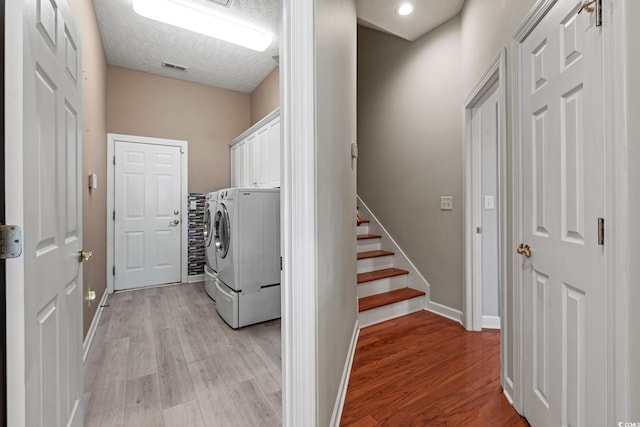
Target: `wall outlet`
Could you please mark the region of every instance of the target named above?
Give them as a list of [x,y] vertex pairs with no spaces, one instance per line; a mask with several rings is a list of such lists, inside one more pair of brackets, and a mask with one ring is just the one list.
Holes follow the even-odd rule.
[[451,196],[441,196],[440,205],[440,209],[444,211],[445,210],[453,210],[453,197]]

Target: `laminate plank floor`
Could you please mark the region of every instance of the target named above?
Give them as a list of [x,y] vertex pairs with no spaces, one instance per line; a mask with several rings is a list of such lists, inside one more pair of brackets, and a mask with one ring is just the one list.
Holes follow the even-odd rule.
[[109,296],[84,367],[84,383],[86,411],[85,426],[128,426],[173,427],[200,426],[204,427],[281,426],[282,403],[280,319],[234,330],[227,326],[215,311],[215,303],[206,295],[202,282],[116,293]]
[[470,426],[478,427],[528,426],[527,421],[519,415],[507,401],[500,386],[500,331],[468,332],[457,323],[426,311],[421,311],[413,314],[361,329],[357,345],[340,426],[360,427],[387,426]]

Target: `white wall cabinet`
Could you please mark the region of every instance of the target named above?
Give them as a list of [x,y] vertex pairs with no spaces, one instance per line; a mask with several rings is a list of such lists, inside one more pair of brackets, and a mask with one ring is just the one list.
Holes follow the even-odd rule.
[[271,188],[280,187],[280,116],[278,108],[235,139],[230,145],[231,187],[250,187]]

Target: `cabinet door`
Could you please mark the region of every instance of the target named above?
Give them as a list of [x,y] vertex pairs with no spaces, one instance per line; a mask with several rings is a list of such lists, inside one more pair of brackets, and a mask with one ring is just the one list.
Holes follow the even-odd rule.
[[246,141],[243,141],[237,144],[237,156],[236,154],[237,161],[237,165],[236,170],[237,170],[235,187],[242,187],[246,186]]
[[265,180],[269,185],[271,187],[280,187],[280,160],[281,156],[280,137],[280,117],[278,117],[268,124],[268,133],[267,144],[268,148],[266,157],[268,160],[268,171],[265,175]]
[[257,164],[258,182],[258,186],[264,187],[269,181],[269,175],[270,171],[269,164],[269,127],[266,126],[257,131],[257,152],[258,154],[256,164]]
[[230,148],[230,187],[238,187],[238,168],[239,164],[238,153],[238,145],[234,145],[234,146]]
[[257,143],[257,139],[256,134],[252,134],[247,140],[245,146],[245,180],[243,186],[247,187],[256,186],[258,178],[256,171],[257,167],[256,159]]

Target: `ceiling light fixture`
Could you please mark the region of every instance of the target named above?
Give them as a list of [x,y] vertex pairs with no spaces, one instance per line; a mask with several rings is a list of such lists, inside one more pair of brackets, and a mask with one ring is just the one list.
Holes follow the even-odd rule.
[[411,14],[413,11],[413,6],[409,3],[403,3],[403,4],[399,6],[397,10],[397,14],[401,16],[405,16]]
[[270,34],[222,17],[211,12],[198,9],[170,0],[133,0],[133,8],[136,13],[147,18],[235,44],[258,51],[264,51],[272,44],[273,36]]

